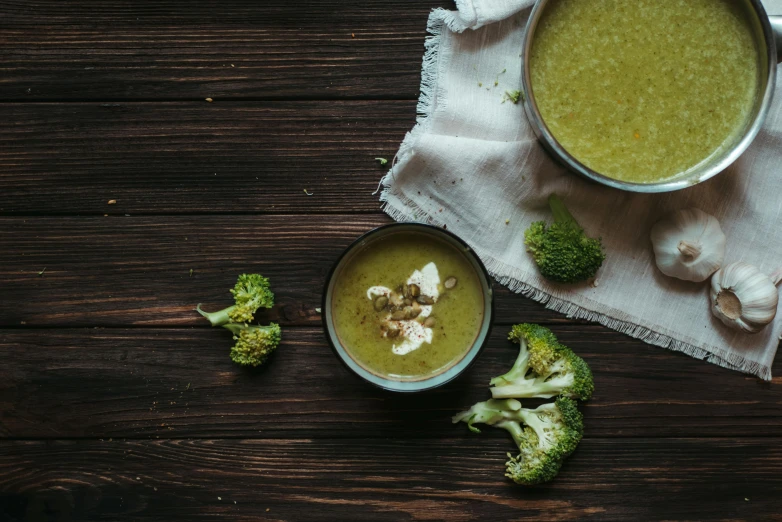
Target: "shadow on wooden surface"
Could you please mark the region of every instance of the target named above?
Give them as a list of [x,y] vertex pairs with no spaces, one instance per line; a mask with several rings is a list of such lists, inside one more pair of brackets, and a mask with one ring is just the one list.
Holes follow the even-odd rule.
[[380,204],[374,192],[387,168],[380,167],[375,157],[393,158],[406,132],[411,129],[415,121],[415,101],[290,102],[258,103],[247,102],[130,103],[0,104],[0,168],[3,186],[0,196],[0,214],[91,214],[95,215],[236,213],[333,213],[380,212]]
[[[363,231],[388,222],[374,193],[384,171],[373,158],[392,158],[415,119],[427,13],[432,6],[454,7],[451,1],[381,0],[224,1],[78,2],[0,0],[0,355],[0,521],[281,520],[578,520],[782,520],[782,379],[767,383],[642,343],[601,327],[575,322],[497,286],[497,326],[485,354],[463,379],[425,396],[394,396],[365,386],[340,365],[326,346],[317,312],[323,278],[338,253]],[[504,339],[508,323],[544,322],[592,365],[597,385],[594,399],[585,405],[586,437],[553,484],[519,489],[502,477],[505,452],[514,448],[504,431],[487,429],[479,436],[449,422],[452,413],[488,396],[487,380],[511,365],[517,350]],[[252,372],[233,365],[227,355],[232,339],[223,331],[209,328],[192,310],[200,302],[208,309],[226,306],[237,273],[257,270],[272,279],[278,305],[259,319],[284,324],[284,342],[266,366]]]
[[[342,367],[329,348],[319,328],[285,328],[282,345],[264,367],[252,371],[233,364],[227,355],[233,341],[223,329],[91,329],[2,332],[0,350],[4,355],[0,378],[0,436],[7,438],[211,438],[230,437],[253,438],[416,438],[472,437],[463,425],[453,426],[449,417],[475,402],[489,398],[488,380],[510,368],[518,352],[517,346],[505,340],[507,327],[497,326],[482,357],[461,379],[428,394],[407,396],[380,391],[365,384]],[[589,362],[595,375],[596,390],[593,400],[583,405],[587,437],[663,437],[782,436],[782,385],[765,382],[654,347],[599,326],[552,326],[555,333]],[[503,431],[487,429],[483,438],[506,438]],[[531,407],[540,401],[525,401]]]
[[272,520],[357,521],[450,520],[457,521],[522,519],[563,520],[589,519],[596,520],[756,520],[778,511],[781,481],[782,439],[585,439],[551,484],[530,488],[518,487],[503,477],[505,453],[513,445],[507,440],[466,437],[434,440],[225,440],[0,442],[0,508],[16,520],[36,520],[28,517],[58,514],[56,520],[104,520],[131,521],[161,519],[212,520],[221,516],[236,520]]
[[[0,305],[0,326],[209,326],[193,309],[201,302],[207,311],[223,308],[232,302],[229,292],[241,272],[259,272],[271,279],[277,306],[260,318],[288,325],[320,325],[321,318],[314,309],[321,307],[321,291],[327,272],[342,251],[365,231],[390,222],[390,217],[379,215],[290,216],[91,217],[0,217],[0,288],[4,289]],[[573,322],[539,304],[496,285],[496,322]]]
[[4,81],[0,83],[0,100],[99,100],[136,99],[174,100],[235,97],[250,98],[289,98],[400,97],[417,99],[427,18],[430,7],[454,5],[446,1],[396,0],[393,5],[381,0],[306,0],[294,3],[281,0],[267,0],[255,3],[233,0],[219,3],[196,1],[185,3],[175,1],[79,3],[35,0],[30,2],[3,1],[0,5],[0,50],[3,54]]

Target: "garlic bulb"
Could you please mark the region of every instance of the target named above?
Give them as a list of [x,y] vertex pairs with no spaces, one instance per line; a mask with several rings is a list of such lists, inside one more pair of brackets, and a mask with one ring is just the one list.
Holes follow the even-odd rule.
[[769,277],[753,266],[742,262],[737,262],[729,265],[716,272],[711,281],[711,290],[710,294],[713,314],[729,327],[742,330],[749,333],[756,333],[760,331],[774,319],[777,310],[778,300],[778,292],[776,286],[782,278],[782,270]]
[[716,218],[696,208],[690,208],[674,212],[654,225],[651,231],[651,236],[657,267],[666,275],[689,281],[702,282],[719,269],[723,262],[726,239]]

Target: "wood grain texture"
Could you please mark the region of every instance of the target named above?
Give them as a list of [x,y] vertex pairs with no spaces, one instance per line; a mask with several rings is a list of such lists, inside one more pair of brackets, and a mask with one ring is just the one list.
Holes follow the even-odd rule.
[[512,445],[511,441],[466,435],[438,440],[420,440],[410,436],[404,440],[225,440],[0,442],[0,507],[11,521],[44,520],[213,520],[224,516],[233,520],[394,521],[417,520],[600,520],[779,520],[782,455],[782,439],[585,439],[564,466],[557,480],[543,487],[519,488],[503,477],[505,453]]
[[[488,347],[466,375],[443,388],[418,396],[399,396],[372,388],[344,369],[329,348],[320,328],[285,328],[281,346],[267,365],[254,371],[238,367],[229,360],[230,334],[220,329],[148,329],[0,330],[0,437],[23,438],[121,437],[152,438],[308,438],[417,437],[438,438],[468,435],[465,425],[452,426],[450,416],[476,402],[487,399],[489,378],[508,371],[519,350],[506,339],[508,327],[495,327]],[[782,380],[767,383],[634,340],[598,326],[553,326],[561,341],[583,356],[593,369],[596,387],[594,398],[583,406],[587,436],[614,437],[695,436],[699,437],[756,436],[782,436]],[[487,429],[485,437],[504,438],[504,431]]]
[[[484,354],[462,379],[430,394],[411,396],[390,395],[363,384],[340,365],[327,346],[317,312],[323,280],[334,258],[361,233],[391,221],[381,213],[375,189],[384,171],[373,158],[391,158],[414,123],[427,14],[432,7],[454,8],[447,0],[320,0],[244,2],[0,0],[0,339],[0,522],[267,520],[361,521],[440,520],[782,520],[782,379],[767,383],[634,340],[599,326],[575,322],[497,286],[496,326]],[[514,448],[504,431],[489,429],[478,436],[448,422],[454,412],[488,396],[487,380],[510,366],[518,350],[504,339],[509,323],[543,322],[590,363],[595,375],[596,396],[584,406],[586,437],[553,484],[519,489],[503,477],[504,454]],[[230,335],[207,326],[192,307],[215,309],[231,302],[228,290],[241,272],[260,272],[272,279],[278,305],[258,319],[283,323],[285,340],[267,365],[255,371],[237,367],[229,361]]]
[[[233,303],[229,292],[241,272],[258,272],[271,279],[276,298],[276,307],[261,317],[287,324],[308,325],[321,324],[315,309],[321,306],[322,289],[328,270],[344,249],[362,233],[392,221],[386,215],[289,215],[142,217],[0,217],[0,326],[208,326],[193,309],[201,302],[206,310],[220,309]],[[567,322],[563,316],[496,284],[496,319],[500,322]]]
[[393,158],[405,134],[415,124],[415,101],[399,101],[216,103],[134,103],[0,104],[0,214],[102,214],[297,213],[380,212],[380,203],[375,193],[380,179],[387,169],[380,167],[375,157]]
[[278,0],[250,3],[234,0],[219,3],[200,1],[184,3],[169,0],[155,3],[106,1],[97,3],[44,1],[0,1],[0,50],[2,54],[0,100],[83,100],[150,99],[161,100],[249,98],[274,99],[300,97],[312,99],[345,98],[417,98],[427,17],[431,7],[453,5],[445,1],[402,0],[391,6],[381,1],[328,1],[310,0],[294,3]]

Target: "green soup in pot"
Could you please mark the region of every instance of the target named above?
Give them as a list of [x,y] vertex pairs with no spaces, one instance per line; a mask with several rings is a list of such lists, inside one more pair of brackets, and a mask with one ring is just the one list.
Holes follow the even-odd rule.
[[571,155],[596,172],[623,181],[643,183],[662,181],[694,167],[742,135],[752,111],[758,90],[760,74],[759,53],[749,15],[741,2],[729,0],[554,0],[547,4],[534,36],[529,63],[533,95],[544,122],[554,137]]
[[396,380],[422,380],[444,372],[463,358],[475,342],[483,322],[484,298],[478,274],[463,253],[453,246],[428,234],[401,232],[373,241],[351,257],[337,275],[330,305],[336,334],[350,357],[367,370],[377,375]]

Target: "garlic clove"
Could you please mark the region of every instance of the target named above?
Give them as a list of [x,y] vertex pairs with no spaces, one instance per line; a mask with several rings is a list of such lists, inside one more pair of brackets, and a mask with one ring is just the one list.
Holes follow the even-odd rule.
[[700,282],[704,281],[723,265],[726,239],[716,218],[696,208],[677,210],[659,221],[652,227],[651,238],[657,266],[665,275],[689,281]]
[[712,278],[710,295],[712,306],[712,313],[727,326],[750,333],[756,333],[772,322],[776,314],[779,298],[776,285],[779,281],[775,275],[773,280],[754,266],[741,262],[737,262],[724,267],[716,272]]

